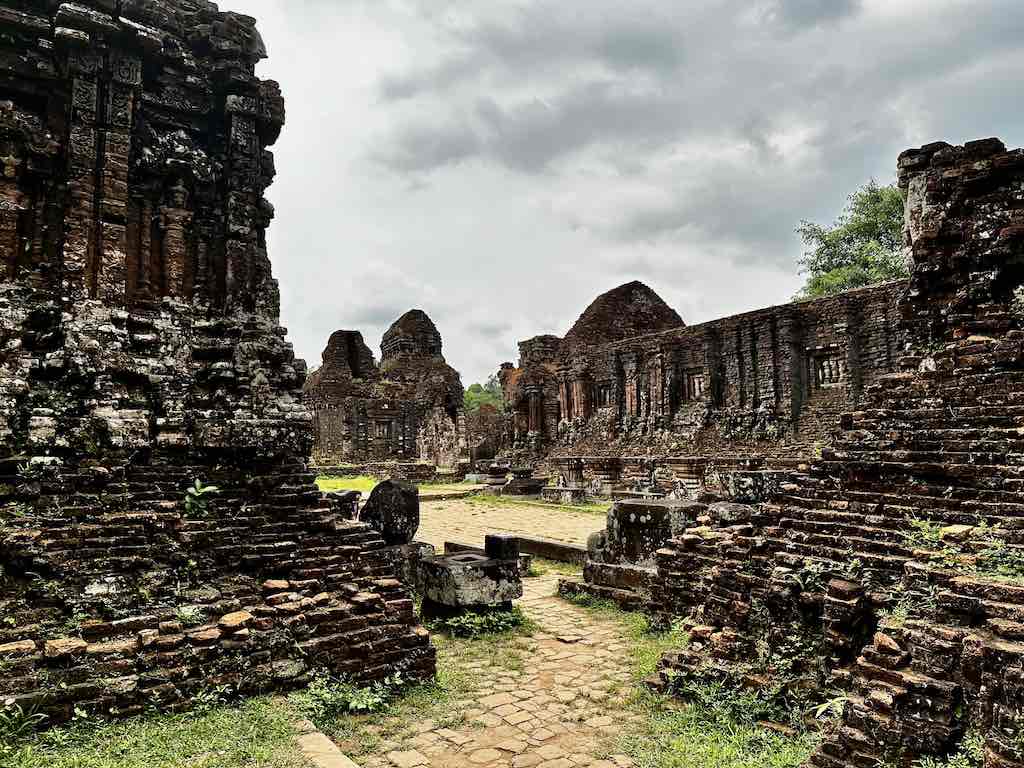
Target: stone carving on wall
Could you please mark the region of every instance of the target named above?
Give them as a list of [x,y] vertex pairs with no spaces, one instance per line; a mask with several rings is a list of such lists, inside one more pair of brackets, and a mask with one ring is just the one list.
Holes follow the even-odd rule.
[[253,19],[202,0],[26,2],[0,6],[0,70],[4,85],[0,108],[0,343],[0,626],[1,697],[61,719],[76,709],[128,716],[152,704],[181,708],[206,685],[225,685],[243,693],[300,685],[314,665],[371,681],[400,669],[413,679],[431,675],[434,663],[426,632],[417,626],[411,601],[383,556],[385,542],[365,524],[338,519],[323,500],[306,465],[313,443],[312,416],[301,400],[306,371],[280,328],[278,286],[271,273],[264,236],[274,211],[262,195],[276,173],[271,152],[286,117],[278,85],[255,77],[255,64],[265,53]]

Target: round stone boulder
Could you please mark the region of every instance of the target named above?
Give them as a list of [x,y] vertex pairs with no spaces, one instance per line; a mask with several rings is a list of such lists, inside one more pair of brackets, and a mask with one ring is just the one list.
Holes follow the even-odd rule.
[[420,508],[418,488],[414,484],[401,480],[392,479],[381,482],[374,488],[359,515],[360,521],[367,523],[381,534],[387,544],[392,546],[408,544],[412,541],[418,529],[420,521]]

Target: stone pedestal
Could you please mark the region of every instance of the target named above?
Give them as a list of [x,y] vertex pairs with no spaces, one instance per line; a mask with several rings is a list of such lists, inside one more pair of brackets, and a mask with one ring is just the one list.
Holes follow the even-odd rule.
[[421,561],[418,567],[418,581],[423,597],[423,616],[430,617],[454,615],[464,611],[492,608],[511,608],[512,601],[522,596],[523,591],[520,567],[518,541],[514,536],[487,535],[484,550],[465,550]]
[[507,482],[502,491],[503,495],[518,496],[539,496],[547,483],[547,478],[536,478],[532,476],[532,468],[527,467],[525,468],[516,468],[512,470],[512,479]]
[[584,568],[584,581],[563,580],[559,588],[560,594],[569,595],[584,592],[615,601],[624,608],[635,609],[642,607],[649,599],[651,584],[656,574],[655,553],[674,537],[680,535],[707,511],[705,505],[687,501],[631,499],[615,502],[607,515],[606,529],[592,535],[588,542],[588,556]]

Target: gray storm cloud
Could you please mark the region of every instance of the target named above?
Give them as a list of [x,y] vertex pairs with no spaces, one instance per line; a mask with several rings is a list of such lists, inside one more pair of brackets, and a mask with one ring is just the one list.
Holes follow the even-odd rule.
[[1024,69],[1024,6],[1017,0],[708,0],[686,4],[671,0],[522,0],[487,3],[397,0],[229,0],[220,5],[257,16],[271,55],[260,74],[280,79],[288,104],[288,124],[276,150],[279,175],[269,194],[278,214],[270,233],[271,256],[282,285],[284,318],[300,354],[315,362],[331,329],[356,326],[374,344],[393,316],[415,305],[428,310],[444,336],[446,356],[472,383],[516,355],[515,341],[538,332],[563,332],[596,294],[635,276],[648,281],[689,323],[787,300],[801,283],[794,266],[801,246],[793,231],[800,219],[832,220],[852,190],[869,179],[892,180],[897,152],[938,138],[957,142],[996,134],[1019,147],[1024,130],[1015,98]]

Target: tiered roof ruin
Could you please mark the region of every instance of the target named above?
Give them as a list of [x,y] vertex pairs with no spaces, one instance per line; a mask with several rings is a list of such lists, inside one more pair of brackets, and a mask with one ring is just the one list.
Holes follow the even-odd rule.
[[0,616],[0,698],[60,719],[79,709],[123,716],[153,704],[179,708],[210,684],[248,693],[302,684],[316,666],[368,681],[402,670],[410,680],[433,674],[433,650],[384,554],[380,535],[364,524],[334,519],[306,466],[315,434],[301,392],[306,373],[279,324],[278,288],[266,253],[265,231],[274,213],[262,194],[274,177],[273,145],[285,120],[278,84],[254,76],[255,63],[266,55],[253,20],[201,0],[47,3],[25,0],[0,7],[0,156],[4,165],[0,182],[0,502]]
[[543,335],[520,343],[520,364],[505,363],[500,372],[509,413],[507,454],[557,470],[569,459],[585,459],[586,477],[615,482],[630,474],[632,459],[642,457],[673,473],[672,458],[705,456],[732,457],[808,456],[831,438],[840,413],[857,405],[866,386],[893,369],[900,350],[897,303],[907,284],[898,281],[822,299],[796,302],[688,327],[651,288],[635,281],[600,296],[584,313],[564,338]]
[[381,343],[382,360],[378,367],[360,332],[343,330],[333,333],[323,354],[322,366],[310,374],[304,386],[304,400],[313,412],[315,440],[313,456],[320,467],[395,461],[423,461],[442,468],[455,469],[466,457],[466,430],[461,377],[443,358],[441,334],[424,311],[415,308],[405,313],[386,330]]

